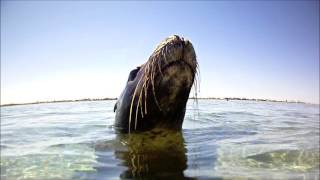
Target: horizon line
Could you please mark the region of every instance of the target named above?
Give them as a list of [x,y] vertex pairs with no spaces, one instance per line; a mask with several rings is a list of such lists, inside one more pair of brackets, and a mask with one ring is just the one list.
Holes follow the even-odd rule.
[[[213,100],[227,100],[225,101],[234,100],[254,101],[263,102],[278,102],[293,103],[297,103],[315,105],[320,105],[320,103],[313,103],[305,102],[297,100],[278,100],[262,98],[249,98],[241,97],[243,98],[237,97],[190,97],[187,99],[194,99]],[[39,101],[20,103],[12,103],[0,104],[0,107],[14,106],[21,105],[43,104],[50,103],[70,102],[74,102],[93,101],[101,101],[116,100],[119,98],[113,97],[107,97],[105,98],[91,98],[73,99],[53,100],[43,101]]]

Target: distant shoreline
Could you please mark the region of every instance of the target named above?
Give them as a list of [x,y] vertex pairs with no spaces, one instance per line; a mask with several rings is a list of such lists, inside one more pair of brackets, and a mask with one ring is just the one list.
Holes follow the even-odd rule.
[[0,105],[0,107],[10,106],[23,105],[41,104],[52,103],[70,102],[74,102],[91,101],[98,101],[113,100],[117,100],[117,98],[87,98],[83,99],[69,100],[61,100],[45,101],[41,101],[26,103],[12,103]]
[[[0,107],[12,106],[23,105],[41,104],[52,103],[70,102],[74,102],[93,101],[100,101],[113,100],[117,100],[117,98],[84,98],[86,99],[68,100],[61,100],[45,101],[41,101],[26,103],[12,103],[0,105]],[[246,98],[227,97],[222,98],[216,97],[201,97],[203,98],[198,98],[196,99],[206,100],[224,100],[228,101],[237,100],[249,101],[266,102],[275,102],[294,103],[311,104],[313,103],[308,103],[300,101],[279,100],[265,99]],[[191,99],[195,99],[197,98],[193,97],[188,98]],[[320,104],[316,104],[314,105],[318,105]]]

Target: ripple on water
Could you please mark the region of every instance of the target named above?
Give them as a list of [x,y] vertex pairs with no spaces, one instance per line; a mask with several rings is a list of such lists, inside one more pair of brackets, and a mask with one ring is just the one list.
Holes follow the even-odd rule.
[[[167,149],[155,148],[145,156],[143,146],[150,146],[143,141],[131,146],[114,132],[113,125],[114,118],[113,107],[115,101],[60,103],[29,105],[21,106],[1,107],[1,179],[108,179],[131,178],[136,177],[129,173],[144,172],[138,176],[147,179],[153,175],[159,176],[159,172],[168,179],[194,177],[200,179],[222,178],[231,179],[263,178],[274,179],[288,179],[292,178],[319,179],[319,110],[319,106],[299,104],[239,101],[199,100],[197,108],[192,101],[188,102],[186,115],[183,126],[183,137],[172,148],[172,153],[167,154]],[[151,171],[147,172],[146,166],[151,162]],[[150,143],[155,143],[159,140],[153,139]]]

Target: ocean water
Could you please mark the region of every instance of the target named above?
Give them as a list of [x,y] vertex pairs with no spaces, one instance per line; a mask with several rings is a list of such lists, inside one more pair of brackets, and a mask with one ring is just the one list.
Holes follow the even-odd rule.
[[1,179],[93,179],[238,179],[319,179],[319,105],[295,103],[211,100],[199,100],[197,105],[193,100],[189,100],[182,132],[173,132],[162,130],[156,130],[144,133],[127,135],[116,134],[113,125],[115,115],[113,111],[114,101],[94,101],[39,104],[1,107]]

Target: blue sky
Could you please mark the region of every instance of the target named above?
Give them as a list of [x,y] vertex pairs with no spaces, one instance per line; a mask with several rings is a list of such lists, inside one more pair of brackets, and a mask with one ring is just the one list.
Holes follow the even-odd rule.
[[166,37],[173,34],[177,34],[190,39],[194,46],[197,54],[201,74],[200,97],[233,97],[264,98],[282,100],[297,100],[314,103],[319,103],[319,1],[202,1],[148,2],[108,1],[1,1],[1,104],[66,99],[113,97],[118,97],[124,88],[129,71],[146,61],[158,43]]

